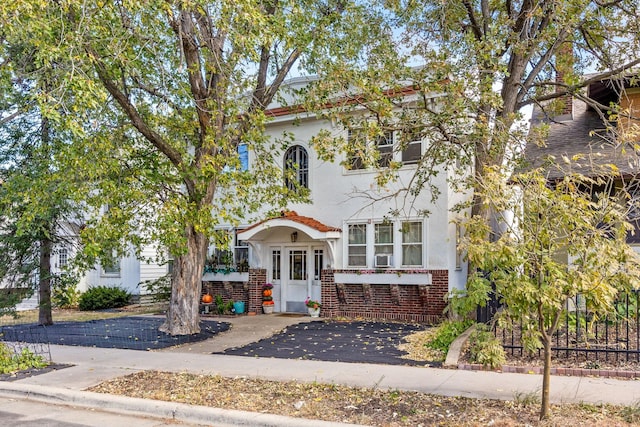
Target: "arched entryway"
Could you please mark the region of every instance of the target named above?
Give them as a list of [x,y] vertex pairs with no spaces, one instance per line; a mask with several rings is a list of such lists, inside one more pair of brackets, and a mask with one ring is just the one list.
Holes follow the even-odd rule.
[[306,312],[305,299],[310,298],[321,302],[321,270],[334,266],[335,252],[337,242],[341,235],[341,229],[327,226],[314,219],[298,215],[294,212],[288,212],[279,217],[268,219],[238,232],[238,237],[249,244],[252,249],[251,266],[265,269],[267,273],[267,281],[274,285],[273,294],[276,312]]

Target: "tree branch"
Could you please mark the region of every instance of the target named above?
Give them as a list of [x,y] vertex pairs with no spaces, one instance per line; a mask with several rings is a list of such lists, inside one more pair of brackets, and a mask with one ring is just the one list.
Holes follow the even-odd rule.
[[131,121],[133,125],[145,138],[168,158],[174,165],[179,167],[182,162],[182,158],[179,152],[172,147],[157,133],[150,128],[130,101],[109,76],[105,66],[96,52],[89,47],[84,47],[88,54],[93,60],[96,71],[100,80],[111,95],[121,107]]

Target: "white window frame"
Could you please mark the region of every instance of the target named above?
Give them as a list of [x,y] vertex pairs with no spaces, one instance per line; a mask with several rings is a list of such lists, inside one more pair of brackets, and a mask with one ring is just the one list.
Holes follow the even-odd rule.
[[[399,161],[404,165],[415,165],[419,163],[421,158],[424,153],[424,148],[423,143],[424,137],[422,133],[423,132],[421,128],[416,125],[408,130],[401,131],[401,138],[404,138],[404,133],[411,135],[411,139],[406,141],[401,141],[407,146],[402,150],[398,150],[400,157]],[[416,146],[420,147],[419,148],[419,155],[417,159],[405,160],[405,156],[410,151],[409,149]]]
[[[345,223],[346,237],[344,244],[344,262],[345,268],[365,269],[375,268],[375,259],[376,255],[388,254],[392,256],[392,268],[426,268],[427,244],[427,224],[425,219],[419,218],[410,218],[391,221],[384,220],[361,222],[353,222]],[[419,223],[421,227],[420,234],[421,242],[404,242],[403,223]],[[420,264],[404,264],[404,247],[408,245],[415,245],[419,243],[421,250],[421,255]],[[378,243],[376,236],[376,227],[386,224],[391,225],[392,229],[393,243]],[[349,242],[350,227],[355,226],[364,226],[365,244],[353,244]],[[366,265],[356,265],[350,263],[351,247],[365,247],[365,259]],[[381,250],[382,247],[392,247],[393,251]]]
[[[400,163],[404,166],[413,166],[419,163],[424,153],[424,138],[420,132],[416,132],[419,138],[407,142],[407,148],[400,150],[402,130],[386,130],[382,135],[378,135],[373,141],[365,140],[366,150],[371,149],[377,150],[379,157],[377,161],[377,167],[365,167],[360,153],[354,153],[348,156],[348,162],[350,166],[346,172],[361,172],[366,171],[371,172],[388,167],[394,161]],[[351,141],[359,136],[359,128],[349,128],[347,131],[347,137],[348,145],[352,147]],[[406,153],[409,153],[409,148],[419,146],[419,157],[415,159],[405,160]]]
[[[400,244],[401,248],[400,253],[400,264],[403,268],[408,267],[421,267],[424,265],[425,249],[425,226],[424,221],[410,220],[403,220],[400,225]],[[419,243],[420,249],[420,264],[409,264],[405,263],[405,247],[418,245]],[[420,234],[419,232],[420,241],[405,241],[405,224],[420,224]]]
[[58,268],[61,269],[68,265],[69,255],[69,250],[65,247],[61,247],[58,251]]
[[[347,237],[346,241],[347,247],[346,254],[348,267],[363,268],[367,267],[369,249],[368,248],[368,243],[370,240],[368,237],[368,228],[367,223],[353,223],[347,224]],[[350,243],[351,227],[361,227],[364,226],[364,243]],[[364,260],[364,264],[351,264],[351,248],[360,248],[364,247],[364,254],[359,254],[353,255],[358,258],[362,257]]]
[[106,277],[121,277],[122,264],[122,258],[114,256],[114,267],[108,267],[101,264],[101,276]]
[[[396,231],[393,222],[377,222],[373,224],[374,234],[374,250],[373,252],[374,256],[387,254],[394,255],[395,249],[394,243],[396,240]],[[378,240],[378,227],[391,227],[391,242],[386,242],[380,243]],[[390,249],[382,249],[390,247]]]

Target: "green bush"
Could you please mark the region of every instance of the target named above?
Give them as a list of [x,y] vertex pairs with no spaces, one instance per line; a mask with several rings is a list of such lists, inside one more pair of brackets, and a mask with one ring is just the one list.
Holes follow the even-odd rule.
[[99,286],[95,287],[91,287],[84,293],[80,296],[78,308],[83,311],[96,310],[115,308],[126,306],[130,303],[131,294],[125,290],[116,286],[109,287],[105,286]]
[[426,344],[427,347],[432,349],[441,351],[445,354],[447,353],[450,345],[458,336],[474,323],[471,319],[468,319],[460,321],[445,321],[437,327],[434,338]]
[[147,294],[151,295],[154,302],[165,302],[170,300],[172,288],[171,283],[171,274],[166,275],[154,280],[148,280],[140,283],[139,286],[142,286],[145,290]]
[[21,350],[20,354],[14,354],[5,343],[0,343],[0,374],[12,373],[32,368],[39,368],[46,367],[49,363],[41,356],[36,355],[26,347]]
[[503,347],[499,339],[490,331],[486,325],[477,325],[476,329],[469,338],[470,352],[470,359],[472,363],[479,363],[486,367],[493,369],[499,369],[506,361],[506,355]]
[[52,278],[51,285],[51,298],[53,306],[57,308],[69,308],[76,307],[78,304],[80,293],[77,289],[77,285],[79,281],[77,277],[73,274],[63,273]]
[[233,302],[234,301],[230,300],[226,302],[225,303],[221,295],[216,295],[214,300],[216,308],[218,314],[228,314],[232,312],[233,306]]

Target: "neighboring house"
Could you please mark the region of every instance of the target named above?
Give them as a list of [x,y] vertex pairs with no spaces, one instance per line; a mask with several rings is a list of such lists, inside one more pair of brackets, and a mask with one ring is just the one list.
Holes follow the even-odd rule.
[[619,170],[621,176],[615,180],[614,186],[624,186],[631,195],[629,220],[636,228],[635,234],[630,233],[627,240],[640,253],[640,217],[637,207],[640,189],[637,177],[640,171],[638,144],[640,137],[637,127],[640,123],[640,90],[634,78],[620,78],[592,82],[587,88],[587,97],[602,106],[619,105],[621,109],[620,117],[607,126],[602,118],[608,117],[608,112],[601,113],[580,99],[568,98],[564,100],[564,108],[560,115],[553,117],[546,116],[540,108],[534,109],[532,117],[532,132],[537,131],[542,123],[549,124],[548,132],[543,145],[530,144],[526,147],[525,156],[530,167],[537,167],[545,165],[548,158],[553,155],[557,163],[547,167],[549,181],[561,179],[567,172],[568,164],[563,158],[569,159],[582,158],[571,162],[571,170],[589,176],[593,176],[604,173],[613,165]]
[[[249,273],[205,274],[203,292],[222,294],[225,298],[247,300],[249,311],[261,313],[261,285],[272,282],[276,312],[306,312],[305,301],[308,297],[322,302],[321,315],[327,317],[340,316],[395,319],[431,322],[440,318],[446,305],[446,297],[453,288],[464,289],[467,275],[466,266],[457,248],[458,232],[453,220],[457,217],[450,209],[466,197],[448,188],[447,180],[451,172],[443,169],[436,179],[442,194],[432,203],[430,194],[420,195],[417,199],[406,200],[399,196],[387,198],[374,203],[362,195],[367,191],[376,191],[375,183],[376,169],[365,169],[357,157],[350,159],[351,169],[346,168],[340,164],[345,157],[332,162],[321,161],[309,141],[321,130],[328,130],[336,136],[353,137],[355,132],[309,114],[293,114],[295,109],[274,105],[266,112],[274,118],[268,125],[267,132],[274,137],[286,131],[293,135],[292,142],[278,157],[283,168],[293,168],[298,184],[309,189],[312,203],[292,205],[278,216],[232,229],[236,259],[249,256]],[[403,150],[397,150],[400,132],[389,132],[371,143],[381,152],[379,167],[385,167],[391,158],[403,163],[400,173],[400,182],[408,182],[416,170],[418,160],[425,151],[428,138],[416,138]],[[296,89],[306,83],[305,79],[294,79],[288,84]],[[379,190],[380,195],[393,194],[394,186]],[[400,211],[399,215],[390,218],[389,211]]]
[[[137,298],[148,293],[141,283],[157,279],[169,273],[169,264],[160,265],[142,260],[133,255],[115,259],[112,265],[104,266],[98,264],[93,268],[83,273],[79,278],[77,288],[78,292],[85,292],[89,287],[102,286],[115,286],[125,289]],[[76,222],[65,222],[60,225],[58,241],[54,246],[51,258],[51,271],[53,275],[65,274],[77,252],[79,239],[80,225]],[[20,310],[25,310],[37,308],[39,299],[37,289],[37,275],[34,275],[33,287],[37,290],[31,297],[23,301],[16,307]],[[156,259],[156,249],[150,246],[144,248],[141,254],[143,259]]]

